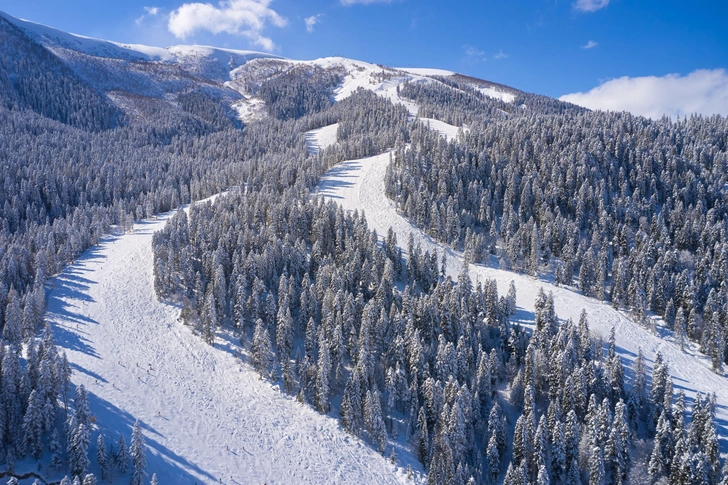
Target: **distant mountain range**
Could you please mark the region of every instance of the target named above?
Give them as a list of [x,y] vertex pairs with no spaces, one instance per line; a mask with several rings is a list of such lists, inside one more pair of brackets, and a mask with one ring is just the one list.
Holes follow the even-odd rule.
[[[338,57],[332,57],[306,61],[287,59],[267,53],[192,45],[180,45],[164,48],[133,44],[124,44],[77,35],[0,13],[0,56],[3,60],[0,72],[0,98],[5,104],[29,107],[52,118],[73,124],[73,102],[67,100],[65,113],[47,106],[82,94],[88,97],[102,96],[96,104],[103,107],[105,120],[93,128],[112,126],[121,119],[150,121],[151,112],[177,116],[194,111],[193,115],[209,119],[212,114],[210,99],[223,108],[224,116],[236,124],[244,124],[269,115],[271,111],[265,108],[265,86],[272,82],[289,82],[304,75],[310,81],[313,75],[333,102],[343,99],[359,88],[369,89],[385,96],[402,83],[438,83],[446,79],[489,97],[512,103],[521,92],[513,88],[439,69],[399,69]],[[51,72],[66,80],[64,87],[38,86],[36,80]],[[52,95],[55,101],[38,99]]]

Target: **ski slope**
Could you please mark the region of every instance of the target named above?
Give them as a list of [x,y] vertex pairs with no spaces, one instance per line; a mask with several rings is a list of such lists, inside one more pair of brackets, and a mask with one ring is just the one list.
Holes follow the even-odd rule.
[[453,125],[431,118],[419,118],[419,120],[431,129],[434,130],[442,136],[448,141],[451,141],[457,138],[459,128]]
[[[504,295],[508,290],[510,282],[514,281],[517,291],[518,312],[513,319],[529,326],[534,320],[534,303],[540,287],[553,294],[556,313],[562,319],[579,320],[582,309],[586,310],[593,336],[602,336],[606,341],[611,328],[615,328],[618,351],[625,365],[631,367],[640,347],[650,367],[658,351],[662,353],[672,375],[675,392],[683,390],[690,403],[697,392],[704,394],[715,391],[717,400],[716,419],[723,452],[728,452],[728,380],[712,372],[710,361],[690,344],[683,353],[674,342],[670,332],[658,326],[658,336],[630,320],[623,312],[616,311],[609,305],[565,288],[532,277],[473,263],[468,272],[473,282],[494,279],[498,285],[499,294]],[[397,212],[394,203],[384,195],[384,178],[392,151],[372,157],[343,162],[325,174],[317,188],[319,194],[340,204],[346,210],[364,212],[369,227],[381,236],[386,235],[390,227],[395,231],[398,243],[405,252],[409,235],[413,235],[415,246],[420,245],[422,251],[436,251],[440,255],[445,252],[447,256],[446,273],[456,281],[462,267],[463,257],[461,253],[435,241],[411,224]]]
[[99,431],[104,434],[106,443],[117,443],[121,432],[129,444],[132,425],[137,418],[142,423],[147,445],[148,474],[156,473],[162,484],[240,484],[343,483],[376,484],[405,483],[405,471],[391,464],[362,441],[342,431],[336,419],[318,414],[262,379],[237,357],[239,350],[235,343],[218,339],[213,349],[177,320],[179,309],[156,300],[153,287],[152,234],[163,227],[170,214],[136,225],[133,233],[106,237],[99,245],[90,249],[55,279],[49,297],[47,320],[52,323],[58,346],[66,351],[73,370],[72,383],[86,386],[96,426],[89,451],[95,474],[96,438]]
[[324,127],[307,132],[305,136],[307,146],[309,153],[316,154],[337,142],[337,133],[339,124],[335,123]]

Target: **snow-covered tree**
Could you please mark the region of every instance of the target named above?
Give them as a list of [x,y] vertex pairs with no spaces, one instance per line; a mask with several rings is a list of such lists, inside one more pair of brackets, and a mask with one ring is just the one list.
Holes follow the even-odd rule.
[[143,485],[147,476],[146,469],[146,447],[144,437],[141,430],[141,426],[138,419],[133,426],[130,450],[132,465],[131,485]]
[[271,344],[270,338],[267,327],[262,319],[259,317],[256,321],[253,339],[253,351],[252,358],[254,366],[260,375],[264,378],[269,378],[272,376],[274,363],[274,355]]
[[127,472],[131,458],[123,435],[120,435],[116,453],[114,459],[117,468],[121,474],[125,474]]

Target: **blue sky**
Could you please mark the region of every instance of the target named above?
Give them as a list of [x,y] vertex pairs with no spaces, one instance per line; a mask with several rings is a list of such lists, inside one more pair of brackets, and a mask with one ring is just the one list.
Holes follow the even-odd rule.
[[[604,97],[605,86],[610,87],[611,97],[633,85],[625,81],[656,79],[660,86],[678,81],[677,91],[689,90],[701,84],[728,107],[728,34],[728,2],[723,0],[687,2],[683,0],[512,0],[508,2],[449,0],[215,0],[207,4],[181,0],[128,0],[121,2],[82,0],[70,2],[59,0],[0,0],[0,11],[72,32],[122,42],[167,46],[184,42],[269,51],[291,58],[304,59],[338,55],[398,67],[434,67],[453,70],[528,91],[556,97],[575,92]],[[697,82],[688,76],[698,70],[713,75],[707,82],[704,76]],[[619,77],[623,84],[608,84]],[[649,82],[642,91],[652,93]]]

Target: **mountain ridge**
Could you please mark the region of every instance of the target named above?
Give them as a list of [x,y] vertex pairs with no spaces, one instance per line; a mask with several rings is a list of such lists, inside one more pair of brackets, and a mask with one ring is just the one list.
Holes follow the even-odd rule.
[[0,17],[23,33],[26,38],[52,54],[81,79],[108,99],[111,104],[133,119],[146,110],[140,105],[152,98],[164,102],[166,111],[179,111],[179,95],[201,91],[222,105],[227,117],[237,124],[257,121],[266,115],[257,92],[263,84],[297,69],[309,77],[316,71],[339,74],[342,79],[341,84],[326,87],[332,102],[340,101],[359,88],[369,89],[390,98],[388,92],[405,83],[438,83],[444,78],[450,78],[490,98],[511,102],[524,93],[514,88],[441,69],[413,68],[394,68],[342,57],[326,57],[310,60],[295,60],[268,53],[197,45],[179,45],[160,47],[110,41],[71,33],[0,12]]

